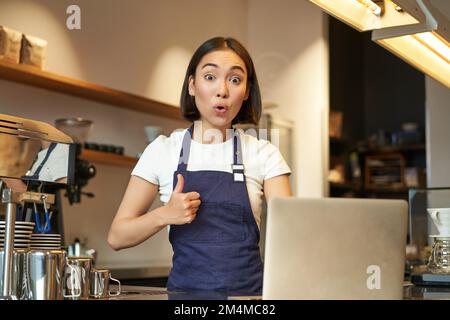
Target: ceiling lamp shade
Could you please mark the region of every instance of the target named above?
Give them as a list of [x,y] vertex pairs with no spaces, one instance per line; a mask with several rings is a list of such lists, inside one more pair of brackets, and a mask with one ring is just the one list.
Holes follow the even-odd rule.
[[403,9],[418,17],[419,15],[425,17],[419,19],[420,23],[381,29],[372,31],[372,40],[379,44],[413,66],[426,74],[450,88],[450,28],[449,21],[426,0],[394,0]]
[[[324,10],[324,11],[361,32],[383,28],[418,23],[417,18],[402,10],[393,2],[390,0],[309,0],[312,2]],[[418,17],[423,19],[422,15],[417,15]]]

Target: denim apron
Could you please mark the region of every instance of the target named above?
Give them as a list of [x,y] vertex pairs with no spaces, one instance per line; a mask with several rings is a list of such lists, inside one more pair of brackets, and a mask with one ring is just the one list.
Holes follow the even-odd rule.
[[218,290],[222,291],[261,294],[263,274],[261,257],[258,244],[260,235],[251,207],[246,185],[240,140],[236,133],[233,138],[233,173],[209,170],[197,171],[187,171],[187,166],[193,130],[192,125],[184,136],[178,166],[173,176],[173,188],[177,183],[177,174],[183,175],[185,184],[182,193],[197,191],[200,195],[201,203],[196,217],[190,224],[178,225],[171,225],[169,237],[174,252],[173,259],[173,267],[169,276],[167,286],[169,290],[185,289],[198,290]]

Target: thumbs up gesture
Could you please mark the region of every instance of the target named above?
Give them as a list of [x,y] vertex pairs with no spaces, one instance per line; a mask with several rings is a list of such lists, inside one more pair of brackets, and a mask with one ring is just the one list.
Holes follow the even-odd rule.
[[170,199],[166,206],[167,208],[167,213],[166,217],[168,220],[169,224],[175,224],[179,225],[183,224],[190,223],[195,219],[197,212],[201,203],[200,196],[199,192],[193,192],[183,193],[184,183],[184,178],[181,174],[177,174],[177,183],[173,191]]
[[173,191],[173,193],[182,193],[184,186],[184,178],[181,174],[177,174],[177,183]]

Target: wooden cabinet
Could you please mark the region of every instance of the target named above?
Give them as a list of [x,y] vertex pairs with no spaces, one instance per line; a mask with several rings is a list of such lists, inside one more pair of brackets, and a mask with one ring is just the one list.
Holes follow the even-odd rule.
[[330,143],[330,156],[337,153],[342,162],[343,167],[345,168],[344,179],[343,183],[330,182],[329,186],[330,196],[334,197],[387,198],[394,198],[407,199],[408,188],[415,187],[426,187],[425,168],[425,145],[410,145],[388,146],[372,148],[363,147],[353,148],[351,146],[339,145],[339,147],[334,143]]
[[364,158],[364,187],[369,190],[372,189],[394,189],[405,188],[405,157],[400,153],[390,153],[386,154],[369,155]]

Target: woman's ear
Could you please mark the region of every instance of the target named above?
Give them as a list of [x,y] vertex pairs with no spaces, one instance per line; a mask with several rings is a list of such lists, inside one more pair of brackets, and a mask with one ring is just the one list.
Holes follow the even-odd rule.
[[188,92],[190,96],[195,96],[195,90],[194,77],[191,75],[190,74],[189,79]]

